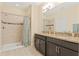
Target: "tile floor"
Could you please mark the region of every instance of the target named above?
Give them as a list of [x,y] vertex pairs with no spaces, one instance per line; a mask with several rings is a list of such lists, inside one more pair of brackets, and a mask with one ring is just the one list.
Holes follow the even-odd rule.
[[41,56],[43,55],[39,53],[34,47],[30,46],[28,47],[23,47],[12,50],[6,51],[0,53],[0,56]]

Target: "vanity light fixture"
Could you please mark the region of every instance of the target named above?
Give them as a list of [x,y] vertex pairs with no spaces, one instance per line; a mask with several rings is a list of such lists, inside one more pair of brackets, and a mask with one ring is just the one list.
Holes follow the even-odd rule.
[[16,4],[16,6],[19,6],[19,4]]
[[47,11],[48,10],[52,9],[52,8],[56,6],[52,3],[48,3],[46,4],[42,7],[43,13]]
[[45,4],[42,8],[42,12],[44,13],[48,11],[49,10],[50,10],[60,4],[64,2],[55,2],[51,3],[53,2],[49,2]]

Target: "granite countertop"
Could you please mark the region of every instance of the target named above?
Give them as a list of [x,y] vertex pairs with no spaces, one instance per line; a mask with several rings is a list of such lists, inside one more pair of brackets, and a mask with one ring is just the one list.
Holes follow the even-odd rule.
[[53,34],[48,34],[44,33],[46,34],[42,33],[38,33],[41,35],[45,36],[58,38],[62,40],[68,41],[76,43],[79,43],[79,37],[66,36],[60,36]]

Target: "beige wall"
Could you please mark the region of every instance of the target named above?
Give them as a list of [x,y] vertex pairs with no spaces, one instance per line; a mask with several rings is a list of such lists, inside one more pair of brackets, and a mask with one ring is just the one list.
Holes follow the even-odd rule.
[[24,10],[26,17],[27,15],[30,19],[31,17],[31,5],[26,9]]
[[0,14],[0,47],[1,45],[1,12]]
[[43,25],[42,20],[42,15],[41,6],[39,5],[33,5],[31,11],[31,35],[32,43],[33,45],[34,38],[34,34],[37,33],[41,33],[42,29],[42,23]]
[[1,8],[0,9],[1,11],[14,14],[24,16],[30,16],[30,10],[31,6],[27,7],[26,8],[26,9],[17,8],[16,6],[11,6],[4,4],[0,3]]
[[[1,46],[1,12],[0,14],[0,48]],[[0,5],[0,13],[1,11],[1,3]]]
[[23,15],[24,17],[25,13],[24,11],[19,9],[16,7],[6,6],[2,6],[2,11],[5,12],[14,14],[19,15]]

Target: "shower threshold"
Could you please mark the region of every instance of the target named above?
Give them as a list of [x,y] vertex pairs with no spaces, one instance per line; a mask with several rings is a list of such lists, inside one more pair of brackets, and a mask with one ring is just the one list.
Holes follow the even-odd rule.
[[1,47],[0,48],[0,52],[7,51],[15,49],[24,47],[24,46],[20,44],[22,43],[11,43],[13,44],[8,44]]

